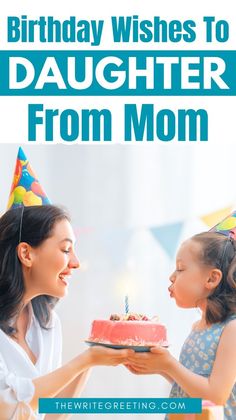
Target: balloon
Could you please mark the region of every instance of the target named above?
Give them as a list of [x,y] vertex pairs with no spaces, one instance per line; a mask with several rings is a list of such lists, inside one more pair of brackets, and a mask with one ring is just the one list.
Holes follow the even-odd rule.
[[42,205],[42,199],[35,194],[31,191],[27,191],[24,196],[23,201],[24,206]]
[[17,186],[14,190],[14,204],[21,204],[23,200],[23,198],[26,192],[26,189],[25,188],[21,186]]

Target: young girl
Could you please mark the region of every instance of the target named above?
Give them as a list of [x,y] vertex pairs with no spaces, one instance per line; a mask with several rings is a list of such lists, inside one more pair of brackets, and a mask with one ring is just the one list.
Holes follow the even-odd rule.
[[[60,322],[53,309],[58,299],[62,298],[67,292],[68,284],[73,270],[80,266],[74,248],[74,234],[67,214],[59,208],[50,205],[11,209],[0,218],[0,420],[30,420],[45,417],[37,413],[38,399],[46,397],[78,397],[83,389],[90,367],[97,365],[115,365],[125,362],[130,350],[124,350],[120,351],[98,347],[88,349],[61,367],[61,333]],[[55,418],[55,416],[46,415],[46,419]]]
[[170,296],[174,298],[178,307],[189,308],[199,307],[203,313],[201,319],[193,325],[192,330],[182,347],[179,362],[165,349],[160,347],[152,348],[150,353],[137,353],[130,356],[128,368],[132,373],[139,374],[159,373],[173,382],[170,397],[197,397],[211,401],[219,405],[224,405],[224,414],[226,419],[235,420],[236,416],[236,241],[219,233],[209,232],[196,235],[182,244],[177,254],[176,269],[170,277],[171,284],[169,288]]

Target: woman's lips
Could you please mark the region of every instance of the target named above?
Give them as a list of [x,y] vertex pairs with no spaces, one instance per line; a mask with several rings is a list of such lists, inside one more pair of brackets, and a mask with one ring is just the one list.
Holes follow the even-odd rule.
[[69,282],[69,276],[61,275],[59,275],[59,278],[64,285],[68,286]]

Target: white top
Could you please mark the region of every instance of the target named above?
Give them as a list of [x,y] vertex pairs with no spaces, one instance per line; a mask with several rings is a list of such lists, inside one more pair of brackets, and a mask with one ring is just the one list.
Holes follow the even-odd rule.
[[34,394],[34,386],[32,379],[46,374],[56,369],[61,365],[62,343],[61,325],[58,317],[53,310],[51,328],[47,330],[42,329],[34,315],[31,304],[29,307],[29,323],[26,335],[26,341],[28,345],[37,358],[36,364],[34,365],[27,354],[21,346],[0,329],[0,416],[1,420],[24,420],[43,419],[44,415],[33,412],[29,404]]

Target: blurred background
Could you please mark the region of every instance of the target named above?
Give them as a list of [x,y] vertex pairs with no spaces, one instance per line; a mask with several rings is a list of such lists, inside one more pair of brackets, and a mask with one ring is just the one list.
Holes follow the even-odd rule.
[[[150,317],[157,315],[167,327],[171,353],[177,357],[192,324],[200,315],[197,309],[187,310],[179,309],[168,294],[169,277],[175,266],[175,254],[180,242],[196,233],[208,229],[207,222],[215,221],[214,216],[222,217],[220,211],[227,212],[235,203],[235,194],[231,181],[234,176],[234,166],[230,161],[227,149],[200,143],[188,145],[146,144],[132,146],[114,145],[85,145],[75,146],[55,145],[23,146],[24,151],[52,203],[66,206],[70,213],[77,240],[76,248],[81,264],[81,269],[73,274],[67,296],[58,303],[57,310],[62,322],[64,342],[63,358],[64,362],[86,349],[84,340],[89,336],[91,321],[101,318],[108,319],[111,313],[122,313],[126,309],[124,300],[128,284],[130,311],[144,313]],[[170,385],[159,375],[135,376],[121,366],[116,368],[104,367],[94,368],[83,397],[165,397],[169,395]],[[1,144],[0,151],[1,214],[5,211],[15,166],[18,145]],[[133,420],[148,416],[131,414]],[[124,415],[116,415],[116,420],[122,420]],[[95,415],[86,415],[86,419],[91,420]],[[98,417],[109,419],[108,415]],[[83,418],[75,414],[74,418]]]

